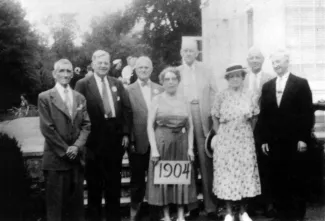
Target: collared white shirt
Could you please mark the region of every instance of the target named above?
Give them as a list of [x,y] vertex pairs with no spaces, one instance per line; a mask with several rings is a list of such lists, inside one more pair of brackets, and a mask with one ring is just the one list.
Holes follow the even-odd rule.
[[183,61],[185,73],[183,76],[184,80],[185,91],[184,91],[186,96],[188,99],[188,101],[198,100],[197,86],[196,82],[197,82],[195,74],[195,71],[196,61],[190,66],[186,64],[187,63]]
[[[110,88],[109,83],[106,76],[104,77],[104,81],[108,94],[109,104],[111,109],[112,115],[112,117],[116,117],[115,109],[113,99]],[[96,74],[94,74],[94,75],[99,92],[101,96],[102,97],[103,97],[102,92],[102,79]]]
[[143,96],[145,101],[148,108],[149,109],[151,102],[151,82],[152,81],[148,80],[147,85],[142,86],[143,82],[142,80],[138,79],[137,82],[138,82]]
[[256,74],[252,72],[251,71],[248,75],[249,79],[249,90],[254,91],[259,91],[261,87],[260,82],[261,84],[261,81],[262,71],[261,71]]
[[289,76],[289,72],[286,72],[282,77],[278,76],[277,75],[276,84],[276,93],[277,101],[278,105],[280,105],[283,93],[285,89],[287,81]]
[[57,90],[60,96],[64,103],[66,103],[65,96],[65,90],[68,90],[68,94],[69,102],[71,102],[71,108],[70,111],[68,106],[68,109],[70,113],[68,113],[72,116],[73,99],[73,94],[72,90],[69,85],[65,88],[60,84],[58,83],[56,83],[55,87]]

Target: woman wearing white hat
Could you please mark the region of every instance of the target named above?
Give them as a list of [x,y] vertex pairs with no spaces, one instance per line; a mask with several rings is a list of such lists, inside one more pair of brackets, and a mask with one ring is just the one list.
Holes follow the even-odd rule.
[[248,91],[244,90],[243,86],[246,73],[245,69],[240,65],[232,65],[226,69],[225,77],[228,82],[228,88],[218,93],[211,111],[213,118],[216,134],[212,141],[213,155],[214,171],[213,192],[218,198],[226,201],[227,213],[225,217],[225,221],[235,221],[232,209],[232,203],[237,200],[240,204],[240,212],[239,217],[241,221],[252,221],[246,212],[245,203],[246,199],[261,194],[259,174],[257,164],[253,134],[253,118],[260,112],[257,103],[257,99]]

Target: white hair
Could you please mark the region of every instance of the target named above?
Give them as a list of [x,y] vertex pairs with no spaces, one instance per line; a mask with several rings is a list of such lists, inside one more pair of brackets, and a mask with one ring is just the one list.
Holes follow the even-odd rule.
[[153,68],[153,66],[152,62],[150,58],[146,56],[140,56],[136,61],[135,65],[136,69],[140,64],[140,62],[144,61],[150,63],[148,64],[152,67],[150,68]]
[[289,61],[290,59],[290,52],[289,54],[288,50],[284,49],[278,49],[272,53],[270,57],[271,60],[275,55],[280,55],[285,58]]
[[71,65],[72,68],[72,63],[67,59],[61,59],[57,61],[54,63],[54,71],[56,71],[62,66],[60,65],[66,64]]
[[110,59],[110,54],[107,52],[103,50],[97,50],[93,53],[92,58],[92,62],[96,61],[96,59],[98,59],[100,57],[104,56],[108,56]]

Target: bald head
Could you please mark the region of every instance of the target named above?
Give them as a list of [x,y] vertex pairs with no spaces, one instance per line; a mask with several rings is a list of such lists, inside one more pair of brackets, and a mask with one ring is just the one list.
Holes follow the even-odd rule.
[[98,76],[102,78],[106,76],[107,75],[110,68],[110,57],[109,53],[103,50],[98,50],[94,52],[92,58],[92,66],[94,71],[97,75]]
[[147,82],[149,79],[151,75],[153,68],[152,62],[150,58],[146,56],[140,56],[136,61],[135,66],[135,70],[138,78],[142,81],[143,81]]
[[191,66],[194,62],[196,59],[198,55],[198,46],[196,41],[194,40],[184,40],[182,43],[181,51],[181,55],[184,63],[185,62],[187,65]]
[[260,72],[262,69],[262,68],[264,61],[264,57],[260,49],[256,47],[251,47],[248,51],[247,62],[249,66],[250,67],[252,72],[256,74]]
[[284,49],[278,49],[280,50],[276,50],[271,56],[272,65],[274,70],[278,75],[278,76],[282,76],[286,73],[288,72],[289,66],[290,56],[288,51]]

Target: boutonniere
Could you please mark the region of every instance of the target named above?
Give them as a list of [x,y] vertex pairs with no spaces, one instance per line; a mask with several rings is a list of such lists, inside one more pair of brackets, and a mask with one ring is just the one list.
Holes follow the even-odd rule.
[[113,85],[112,90],[113,92],[117,92],[117,88],[114,86]]
[[75,110],[80,111],[83,109],[83,104],[80,104],[77,108],[77,109]]
[[158,94],[159,92],[159,90],[158,89],[154,89],[154,94]]
[[118,95],[117,97],[117,101],[120,101],[120,97]]

